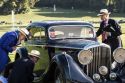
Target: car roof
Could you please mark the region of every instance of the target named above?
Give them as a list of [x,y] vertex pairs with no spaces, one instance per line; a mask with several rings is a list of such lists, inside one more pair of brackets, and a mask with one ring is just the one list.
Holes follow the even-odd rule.
[[93,25],[92,24],[88,22],[78,21],[43,21],[39,22],[34,22],[28,25],[31,26],[41,26],[46,27],[50,26],[63,25],[85,25],[93,27]]

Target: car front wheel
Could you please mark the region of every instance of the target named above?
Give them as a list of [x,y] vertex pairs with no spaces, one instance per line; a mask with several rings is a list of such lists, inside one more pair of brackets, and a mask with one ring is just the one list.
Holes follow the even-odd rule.
[[69,81],[65,79],[64,75],[58,67],[56,67],[55,72],[55,82],[53,83],[70,83],[72,82],[67,82]]

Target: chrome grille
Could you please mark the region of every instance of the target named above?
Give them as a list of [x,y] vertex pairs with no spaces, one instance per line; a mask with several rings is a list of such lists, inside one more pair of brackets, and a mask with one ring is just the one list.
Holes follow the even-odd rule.
[[110,48],[102,46],[98,46],[100,47],[96,47],[89,49],[89,50],[93,52],[93,61],[88,65],[87,66],[87,74],[91,77],[94,75],[92,74],[99,73],[98,70],[100,66],[104,66],[108,67],[109,72],[110,71],[111,63],[111,52]]

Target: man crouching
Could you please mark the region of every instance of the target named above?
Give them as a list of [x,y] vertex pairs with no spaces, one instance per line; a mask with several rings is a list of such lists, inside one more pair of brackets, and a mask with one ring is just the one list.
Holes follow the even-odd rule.
[[40,52],[36,50],[32,50],[30,54],[29,52],[29,56],[27,57],[22,58],[17,60],[14,65],[11,73],[8,79],[8,83],[32,83],[33,79],[34,79],[33,72],[34,67],[36,62],[39,60],[40,56],[39,57],[40,53]]

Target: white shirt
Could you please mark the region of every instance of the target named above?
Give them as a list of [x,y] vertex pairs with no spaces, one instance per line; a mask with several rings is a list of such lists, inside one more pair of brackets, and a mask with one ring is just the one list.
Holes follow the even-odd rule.
[[3,83],[8,83],[7,78],[3,77],[5,76],[0,76],[0,81]]

